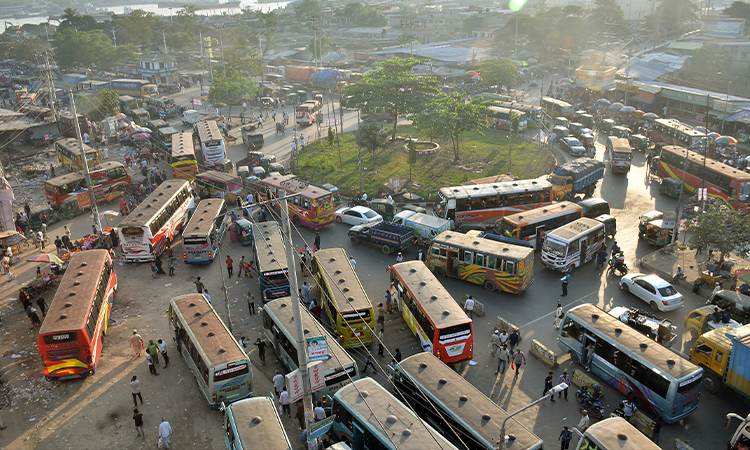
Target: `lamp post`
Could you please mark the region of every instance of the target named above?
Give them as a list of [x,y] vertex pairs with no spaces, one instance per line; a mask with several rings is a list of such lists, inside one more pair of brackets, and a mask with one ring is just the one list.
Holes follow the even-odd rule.
[[505,446],[506,442],[510,440],[511,436],[505,436],[506,425],[507,421],[513,417],[521,413],[535,405],[560,392],[567,388],[569,386],[565,383],[560,383],[552,388],[548,393],[539,399],[511,414],[506,417],[502,424],[501,429],[501,434],[500,439],[497,444],[499,445],[498,449],[502,450]]

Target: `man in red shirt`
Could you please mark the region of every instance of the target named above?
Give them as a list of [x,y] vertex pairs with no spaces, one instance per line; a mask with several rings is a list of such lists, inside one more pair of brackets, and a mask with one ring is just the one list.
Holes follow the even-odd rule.
[[232,256],[227,256],[226,261],[228,276],[230,279],[233,273],[233,259],[230,257]]

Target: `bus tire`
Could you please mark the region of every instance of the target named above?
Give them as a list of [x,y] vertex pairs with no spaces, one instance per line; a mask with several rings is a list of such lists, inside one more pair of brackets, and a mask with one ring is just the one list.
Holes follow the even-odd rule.
[[441,278],[445,278],[446,276],[446,272],[444,268],[440,267],[436,267],[434,271],[436,276]]
[[350,236],[350,241],[351,243],[356,245],[357,244],[360,242],[358,238],[354,236]]
[[393,251],[392,247],[386,244],[383,244],[381,247],[382,252],[386,255],[390,255]]
[[295,215],[292,220],[292,222],[296,227],[300,227],[301,225],[301,221],[300,217]]
[[580,363],[580,361],[579,357],[577,353],[571,350],[569,353],[570,358],[573,363]]
[[708,374],[704,368],[704,373],[705,375],[703,380],[703,384],[707,391],[713,394],[718,394],[720,390],[720,383],[714,375]]
[[496,288],[495,284],[491,281],[488,280],[484,282],[484,285],[485,289],[491,292],[493,292],[497,289]]

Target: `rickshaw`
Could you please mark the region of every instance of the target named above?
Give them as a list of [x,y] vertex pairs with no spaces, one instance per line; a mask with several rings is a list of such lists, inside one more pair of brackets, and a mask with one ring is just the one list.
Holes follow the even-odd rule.
[[286,126],[284,122],[283,121],[281,122],[277,122],[275,126],[275,129],[276,135],[282,134],[280,135],[285,135],[285,130]]
[[555,126],[552,131],[555,136],[559,139],[565,137],[569,137],[569,132],[568,128],[561,126]]
[[250,221],[244,218],[235,221],[235,233],[239,242],[244,246],[252,245],[253,243],[252,225]]
[[626,139],[629,139],[631,131],[629,128],[621,126],[617,125],[619,126],[613,126],[611,129],[610,135]]
[[270,97],[262,97],[260,100],[260,104],[261,108],[272,108],[276,105],[275,104],[274,100]]
[[609,134],[612,129],[616,124],[614,120],[612,119],[603,119],[600,123],[599,128],[600,132],[602,132],[606,134]]
[[569,123],[570,123],[568,119],[564,117],[556,117],[554,120],[554,126],[561,126],[567,129],[569,127]]
[[385,221],[392,221],[397,212],[397,209],[395,201],[387,199],[374,199],[370,201],[369,207],[373,210],[381,215]]
[[28,217],[31,228],[36,229],[41,227],[42,222],[49,224],[55,223],[60,221],[60,218],[56,211],[55,211],[49,206],[37,209],[30,212]]
[[15,230],[10,230],[6,231],[0,232],[0,251],[4,254],[6,253],[8,248],[11,248],[12,255],[8,255],[11,261],[12,262],[18,259],[19,251],[24,251],[28,250],[30,246],[30,242],[23,234],[19,233]]
[[660,193],[664,194],[675,199],[678,198],[683,188],[683,183],[679,180],[675,178],[671,177],[667,177],[662,179],[659,188]]
[[662,211],[654,210],[644,214],[640,218],[639,227],[639,237],[641,237],[646,231],[648,223],[654,220],[661,219],[663,218],[664,214]]
[[639,151],[643,151],[644,152],[648,150],[648,138],[640,134],[631,135],[629,140],[632,149]]
[[586,127],[592,129],[595,125],[595,121],[593,115],[589,114],[581,114],[578,120],[581,123]]
[[602,214],[594,219],[604,224],[605,228],[605,236],[611,239],[614,239],[616,232],[616,218],[608,214]]
[[673,230],[664,228],[664,220],[660,219],[653,220],[646,225],[646,231],[643,236],[644,240],[650,244],[659,247],[665,246],[671,243]]
[[341,203],[341,197],[339,189],[335,186],[329,183],[326,183],[321,185],[322,188],[327,190],[331,192],[333,201],[335,206],[337,207],[342,204]]

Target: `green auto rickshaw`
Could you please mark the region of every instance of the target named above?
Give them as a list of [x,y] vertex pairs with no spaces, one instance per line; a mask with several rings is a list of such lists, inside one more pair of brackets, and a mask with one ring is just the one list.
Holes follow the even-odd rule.
[[667,177],[662,179],[659,189],[660,193],[664,194],[673,198],[676,199],[678,198],[683,188],[683,183],[679,180],[675,178],[671,177]]
[[582,123],[576,122],[571,122],[569,125],[569,130],[571,134],[572,135],[577,138],[579,134],[584,127]]
[[373,210],[381,215],[385,221],[392,221],[397,212],[397,209],[395,201],[387,199],[374,199],[369,202],[369,207]]
[[598,216],[594,219],[604,224],[605,228],[605,237],[612,239],[614,239],[616,232],[616,218],[608,214],[603,214]]
[[644,152],[648,150],[648,139],[646,136],[639,134],[634,134],[630,136],[630,144],[632,149],[635,150]]
[[613,126],[611,129],[610,135],[612,135],[620,138],[629,139],[631,131],[629,128],[622,126]]
[[595,120],[592,114],[581,114],[579,118],[579,122],[583,124],[586,128],[593,129],[595,125]]
[[602,132],[606,134],[610,134],[610,132],[612,129],[616,124],[614,120],[612,119],[605,119],[600,122],[599,128],[600,132]]
[[639,228],[639,237],[641,237],[645,234],[647,227],[648,223],[654,220],[661,219],[663,218],[664,214],[662,211],[654,210],[644,214],[640,218],[639,225],[638,230]]
[[643,236],[644,240],[650,244],[659,247],[663,247],[671,243],[673,230],[664,227],[664,220],[660,219],[653,220],[647,224],[646,231]]
[[252,223],[246,219],[238,219],[235,223],[235,233],[238,240],[243,246],[253,245]]
[[29,223],[32,229],[39,229],[43,222],[49,225],[60,221],[60,218],[56,211],[55,211],[49,206],[33,210],[28,214]]
[[63,200],[61,204],[56,210],[57,215],[62,218],[63,217],[69,219],[75,216],[82,214],[84,211],[80,206],[77,196],[72,196]]

